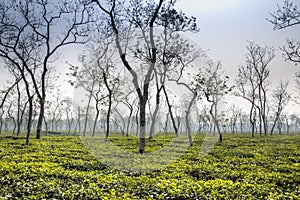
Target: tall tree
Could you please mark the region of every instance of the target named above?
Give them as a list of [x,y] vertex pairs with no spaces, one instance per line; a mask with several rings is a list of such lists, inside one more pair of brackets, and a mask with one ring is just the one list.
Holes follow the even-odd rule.
[[[157,48],[155,40],[155,27],[160,27],[162,26],[156,22],[162,10],[164,4],[164,0],[159,0],[157,4],[155,1],[144,2],[144,1],[135,0],[128,2],[119,2],[115,0],[103,2],[98,0],[92,0],[105,15],[109,21],[108,27],[114,37],[116,47],[121,61],[124,66],[132,76],[134,86],[139,98],[139,109],[140,117],[139,121],[140,132],[139,153],[145,153],[146,139],[146,106],[149,96],[149,90],[151,78],[156,66],[158,48]],[[139,37],[135,37],[139,42],[143,43],[142,48],[146,47],[145,53],[146,51],[150,59],[145,62],[148,66],[145,70],[145,75],[139,77],[134,67],[136,65],[126,57],[127,53],[127,47],[128,41],[125,40],[129,37],[132,38],[132,35],[128,36],[128,34],[132,28],[139,32]],[[170,1],[165,4],[172,6],[165,8],[170,8],[174,6],[174,1]],[[174,22],[179,22],[180,18],[174,18]],[[139,78],[143,80],[141,85],[139,82]]]
[[157,67],[154,71],[156,90],[155,109],[152,116],[150,131],[149,137],[151,138],[154,133],[155,120],[158,113],[160,102],[160,92],[163,90],[165,96],[169,114],[171,119],[176,136],[178,136],[178,129],[176,125],[172,110],[172,106],[169,99],[166,88],[167,80],[167,73],[181,69],[177,69],[181,65],[174,65],[174,61],[178,59],[183,59],[180,57],[189,56],[189,51],[194,50],[188,40],[183,40],[180,36],[180,32],[191,32],[193,33],[198,32],[194,17],[189,18],[183,14],[172,8],[172,4],[168,4],[163,6],[161,11],[158,17],[157,22],[163,29],[159,36],[156,40],[157,48],[159,49],[157,53]]
[[33,69],[38,67],[37,59],[38,57],[38,49],[40,45],[40,41],[36,39],[34,34],[29,30],[29,24],[24,20],[20,19],[19,13],[14,12],[19,9],[16,2],[0,1],[0,14],[2,17],[0,21],[0,55],[4,60],[7,66],[14,72],[18,71],[18,77],[20,77],[25,86],[25,88],[28,100],[28,115],[27,126],[26,141],[26,145],[30,145],[30,137],[32,125],[33,103],[35,92],[31,90],[33,88],[32,84],[36,83],[32,79],[35,75]]
[[211,103],[209,113],[213,120],[215,126],[219,135],[219,141],[222,142],[223,140],[222,133],[220,125],[220,118],[219,120],[220,114],[218,108],[222,97],[233,89],[230,87],[228,85],[229,76],[224,75],[224,71],[222,70],[221,63],[219,62],[213,63],[215,62],[209,61],[207,67],[202,71],[200,70],[198,74],[195,76],[193,84],[196,89],[200,94],[202,93],[205,97],[208,102]]
[[[152,5],[155,8],[148,11],[150,11],[148,15],[143,12],[146,8],[143,2],[137,1],[132,1],[130,7],[123,9],[130,12],[133,16],[128,16],[128,12],[125,17],[130,17],[131,22],[133,22],[138,27],[142,26],[143,31],[146,31],[149,26],[149,38],[150,42],[148,43],[149,47],[149,53],[151,54],[151,58],[150,63],[145,76],[144,75],[143,87],[141,87],[138,81],[138,76],[132,65],[126,57],[126,49],[122,46],[121,41],[121,37],[124,33],[124,30],[120,30],[122,26],[118,23],[125,23],[124,19],[120,19],[120,16],[122,16],[119,3],[115,0],[108,2],[109,8],[105,8],[105,6],[98,0],[92,0],[92,2],[95,2],[102,12],[108,17],[110,21],[109,25],[114,35],[115,41],[118,51],[121,60],[123,64],[130,73],[133,79],[133,83],[138,94],[139,99],[140,113],[140,134],[139,153],[145,153],[145,148],[146,142],[145,138],[146,132],[146,105],[149,95],[149,85],[152,73],[155,67],[157,50],[155,46],[154,37],[154,24],[160,10],[162,6],[163,0],[160,0],[158,5]],[[141,19],[142,16],[146,16],[145,19]],[[121,6],[125,6],[125,4],[121,5]]]
[[270,72],[269,65],[275,56],[273,48],[267,47],[262,47],[250,41],[247,47],[246,62],[246,66],[240,66],[239,69],[238,79],[236,80],[237,90],[235,94],[242,97],[251,103],[250,116],[250,121],[252,125],[252,137],[254,137],[254,128],[256,120],[256,110],[258,110],[259,122],[260,134],[264,133],[266,135],[268,131],[267,113],[268,113],[267,106],[268,108],[267,101],[268,97],[267,93],[269,84],[269,76]]
[[290,99],[290,95],[287,90],[288,84],[288,82],[283,82],[281,81],[279,85],[276,89],[273,94],[273,96],[275,103],[276,108],[275,109],[275,116],[272,127],[270,132],[272,136],[275,127],[277,123],[281,123],[279,122],[281,118],[281,114],[284,108],[288,103]]
[[[32,85],[39,100],[40,109],[37,127],[37,139],[40,139],[44,114],[47,88],[47,77],[50,64],[58,58],[58,51],[63,47],[72,44],[85,42],[89,27],[84,25],[90,24],[90,16],[88,6],[88,4],[81,1],[76,1],[64,0],[59,2],[51,0],[35,0],[31,1],[1,1],[0,3],[2,11],[1,16],[3,16],[0,26],[1,26],[1,47],[3,52],[12,52],[8,49],[14,49],[19,58],[23,57],[18,47],[22,47],[30,56],[30,59],[23,59],[27,66],[34,62],[37,64],[30,67],[25,67],[24,70],[29,74]],[[13,40],[14,44],[6,41],[11,37],[16,38],[22,38],[26,32],[32,42],[31,46],[25,45],[22,40]],[[33,46],[36,51],[31,51]],[[64,26],[63,30],[60,26]]]
[[256,106],[257,98],[257,94],[256,96],[258,86],[257,81],[252,68],[251,67],[247,65],[246,67],[242,66],[239,67],[238,77],[235,82],[236,82],[236,88],[235,95],[241,97],[247,101],[251,104],[249,112],[249,119],[251,126],[251,133],[252,137],[254,137],[256,122],[256,111],[258,108],[257,104]]
[[258,84],[258,103],[259,109],[260,123],[260,127],[263,126],[263,131],[265,135],[268,133],[267,110],[267,99],[268,97],[267,92],[269,84],[269,73],[270,75],[269,65],[275,56],[274,51],[274,49],[269,47],[262,47],[254,43],[250,42],[247,48],[248,52],[247,59],[247,64],[251,66],[253,69],[257,78]]

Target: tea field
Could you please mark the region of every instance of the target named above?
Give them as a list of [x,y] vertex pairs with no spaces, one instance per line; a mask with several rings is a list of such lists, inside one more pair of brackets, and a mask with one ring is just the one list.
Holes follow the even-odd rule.
[[[89,150],[84,146],[81,139],[75,136],[45,136],[40,140],[31,139],[31,146],[24,146],[25,138],[13,136],[0,136],[0,199],[300,199],[300,135],[271,136],[252,138],[247,135],[229,135],[224,135],[224,140],[222,144],[218,142],[213,147],[205,156],[199,154],[204,135],[196,135],[193,147],[186,148],[179,158],[164,166],[150,171],[120,170],[105,164],[91,154]],[[115,144],[121,146],[126,152],[136,152],[138,142],[137,138],[113,135],[110,140]],[[173,138],[168,135],[159,135],[147,141],[148,151],[155,151],[168,143]]]

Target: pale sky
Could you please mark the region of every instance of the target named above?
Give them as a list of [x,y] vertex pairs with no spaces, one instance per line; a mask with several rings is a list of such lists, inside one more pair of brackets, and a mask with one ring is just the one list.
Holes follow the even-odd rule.
[[[285,0],[179,0],[177,7],[189,15],[196,16],[200,32],[197,34],[189,34],[189,37],[193,39],[204,49],[209,49],[208,55],[215,60],[220,60],[226,72],[232,80],[237,74],[239,65],[244,65],[246,52],[247,41],[252,41],[262,46],[270,46],[276,48],[276,56],[269,66],[271,71],[270,77],[273,88],[281,80],[289,80],[290,84],[289,88],[291,92],[295,93],[294,86],[294,75],[296,71],[300,71],[300,66],[295,66],[294,64],[285,62],[279,49],[285,42],[287,38],[292,38],[300,40],[300,26],[291,27],[283,30],[274,31],[271,23],[265,19],[270,17],[270,13],[277,10],[277,4],[282,5]],[[300,113],[300,105],[295,106],[290,103],[288,110],[293,113]],[[300,7],[299,0],[295,1]]]

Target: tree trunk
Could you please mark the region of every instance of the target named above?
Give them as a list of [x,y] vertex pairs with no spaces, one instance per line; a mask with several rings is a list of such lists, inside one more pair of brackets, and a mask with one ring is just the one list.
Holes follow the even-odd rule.
[[240,120],[240,131],[242,135],[243,133],[243,122],[244,121]]
[[48,123],[45,117],[42,119],[44,120],[45,128],[45,133],[47,136],[48,130]]
[[7,111],[7,112],[9,119],[11,119],[13,123],[13,135],[15,135],[16,134],[16,130],[17,126],[16,120],[11,114],[11,112],[12,102],[11,102]]
[[32,122],[33,106],[33,96],[30,96],[28,100],[29,102],[29,108],[28,117],[27,126],[26,141],[26,145],[29,146],[30,144],[30,138],[31,130]]
[[282,122],[280,118],[278,121],[277,127],[280,135],[282,134]]
[[85,116],[84,128],[83,132],[83,136],[87,135],[86,134],[88,119],[90,105],[92,97],[93,90],[94,86],[94,83],[93,83],[91,91],[89,97],[87,106]]
[[108,139],[110,128],[110,118],[112,103],[112,91],[109,86],[107,79],[107,76],[104,70],[102,68],[102,71],[104,82],[109,94],[108,96],[109,98],[109,104],[107,113],[106,118],[106,128],[105,141],[108,141]]
[[130,124],[133,111],[133,107],[132,109],[131,107],[130,112],[127,122],[126,135],[128,138],[129,134],[129,128]]
[[40,139],[41,137],[42,128],[42,124],[44,116],[44,107],[45,97],[42,97],[42,99],[40,99],[40,111],[38,119],[37,128],[36,139]]
[[0,134],[2,134],[3,122],[2,118],[1,116],[0,123]]
[[[46,75],[48,70],[47,67],[47,59],[49,58],[48,55],[44,61],[43,66],[43,70],[41,78],[41,90],[42,96],[39,96],[40,100],[40,111],[38,120],[37,129],[36,138],[39,139],[41,138],[42,126],[44,115],[45,109],[46,91]],[[38,91],[37,92],[38,94]]]
[[138,77],[136,73],[132,68],[128,62],[126,58],[126,54],[122,50],[120,39],[119,31],[115,19],[114,12],[110,12],[103,8],[99,2],[100,1],[95,1],[100,9],[106,13],[110,17],[111,27],[114,33],[116,46],[118,50],[121,60],[124,66],[129,72],[132,75],[133,81],[132,81],[137,92],[139,98],[140,110],[140,141],[138,153],[145,153],[145,147],[146,121],[145,116],[146,118],[146,104],[148,99],[149,85],[151,78],[152,73],[153,73],[156,61],[156,54],[157,50],[155,44],[154,35],[153,30],[154,32],[154,27],[155,21],[159,14],[159,10],[162,8],[163,0],[160,0],[157,7],[155,9],[152,16],[149,21],[149,29],[150,27],[149,33],[150,45],[149,51],[151,55],[150,56],[151,63],[148,70],[144,80],[143,89],[143,93],[140,87],[138,81]]
[[159,85],[158,76],[156,70],[154,73],[156,80],[156,91],[157,89],[156,98],[156,105],[155,110],[152,116],[151,120],[151,124],[150,129],[149,138],[152,138],[154,134],[155,129],[156,119],[159,109],[160,105],[160,93],[164,86],[164,81],[162,82],[160,88]]
[[272,126],[270,133],[271,137],[273,134],[273,132],[277,123],[278,119],[278,115],[276,115],[275,119]]
[[155,129],[156,120],[157,114],[159,110],[160,98],[160,92],[162,88],[162,87],[158,89],[158,85],[157,87],[156,100],[156,105],[155,110],[152,116],[151,120],[150,131],[149,135],[149,139],[153,138],[154,133]]
[[251,134],[252,138],[254,138],[255,128],[256,118],[255,120],[256,114],[255,110],[254,105],[255,107],[253,100],[251,103],[250,116],[249,114],[250,119],[249,119],[251,126]]
[[138,116],[139,112],[139,106],[138,108],[135,116],[136,126],[136,136],[140,135],[139,134],[139,120]]
[[191,130],[190,126],[189,117],[192,107],[193,104],[196,99],[197,95],[198,94],[194,92],[193,95],[193,97],[189,104],[188,109],[187,108],[185,119],[186,123],[186,127],[189,141],[190,146],[193,146],[193,143],[191,134]]
[[[214,101],[213,104],[212,104],[209,112],[214,122],[214,128],[215,126],[214,130],[216,128],[219,135],[219,141],[222,142],[223,140],[222,133],[220,129],[218,121],[216,117],[217,116],[216,113],[217,113],[216,110],[216,104]],[[215,108],[215,112],[213,113],[214,108]]]
[[[77,126],[76,126],[78,129],[78,135],[82,134],[81,133],[81,110],[79,105],[78,107],[78,117]],[[76,127],[75,129],[75,134],[76,132]]]
[[18,83],[17,85],[17,89],[18,97],[17,102],[18,102],[17,106],[18,104],[17,111],[17,131],[16,135],[19,136],[21,131],[21,123],[22,125],[21,116],[21,94],[20,89]]
[[98,120],[99,114],[99,110],[96,111],[96,116],[95,117],[93,126],[92,137],[94,137],[96,130],[96,128]]
[[169,113],[167,113],[166,118],[164,125],[164,133],[167,134],[168,132],[168,125],[169,117]]
[[190,126],[189,121],[189,114],[190,113],[186,112],[185,120],[186,122],[186,126],[189,142],[190,146],[193,146],[193,142],[192,139]]
[[145,135],[146,137],[146,105],[147,99],[143,98],[144,99],[140,100],[140,135],[139,148],[138,152],[141,153],[145,153],[146,140]]
[[168,108],[168,109],[172,123],[175,133],[176,137],[178,137],[178,132],[179,124],[177,128],[176,123],[173,115],[172,108],[172,104],[171,106],[166,90],[164,85],[163,88],[163,89],[165,96]]

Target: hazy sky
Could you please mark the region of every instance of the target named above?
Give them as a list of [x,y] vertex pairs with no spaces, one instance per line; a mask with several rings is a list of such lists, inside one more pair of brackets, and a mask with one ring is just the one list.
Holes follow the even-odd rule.
[[[285,0],[179,0],[176,7],[183,11],[190,16],[192,15],[196,17],[200,32],[196,34],[189,34],[187,35],[204,49],[209,49],[208,55],[215,60],[220,60],[225,70],[233,80],[238,71],[238,66],[245,64],[245,58],[247,41],[252,41],[263,46],[267,45],[275,47],[277,56],[270,65],[272,82],[274,87],[280,79],[285,80],[290,80],[291,89],[294,84],[294,75],[296,71],[300,71],[300,66],[295,66],[292,64],[285,62],[281,55],[283,53],[277,48],[283,45],[288,37],[300,40],[300,26],[278,31],[274,31],[272,24],[265,19],[271,16],[269,14],[277,9],[277,4],[282,5]],[[60,68],[63,68],[62,74],[66,74],[68,66],[64,62],[74,62],[78,55],[69,50],[73,48],[65,48],[64,54],[60,61]],[[3,73],[2,67],[0,65],[0,76],[2,77],[0,83],[2,83],[7,74]],[[72,95],[72,91],[68,88],[65,94]],[[299,4],[299,0],[294,1]]]
[[190,35],[199,45],[205,49],[210,49],[209,54],[213,59],[220,60],[228,72],[237,73],[237,69],[238,65],[245,63],[245,58],[247,41],[253,41],[263,46],[268,45],[276,48],[277,57],[270,66],[272,72],[272,76],[275,81],[281,78],[291,78],[297,68],[294,65],[286,63],[281,56],[282,52],[277,48],[284,44],[287,37],[296,38],[300,39],[300,26],[278,31],[274,31],[271,23],[266,20],[271,15],[268,13],[275,11],[277,7],[277,4],[282,4],[284,0],[200,0],[179,0],[178,7],[190,15],[196,16],[201,31],[196,35]]
[[[270,17],[270,13],[277,10],[277,4],[282,5],[285,0],[179,0],[177,6],[186,13],[196,17],[200,31],[197,35],[188,35],[203,48],[209,50],[208,54],[212,59],[221,61],[226,72],[233,79],[237,74],[239,65],[243,65],[245,60],[247,41],[252,41],[262,46],[273,46],[276,50],[276,57],[270,64],[272,86],[275,87],[280,80],[290,80],[290,91],[295,93],[294,86],[294,75],[296,71],[300,71],[300,66],[285,62],[279,49],[285,42],[288,37],[300,40],[300,26],[291,27],[287,29],[274,31],[271,23],[265,19]],[[300,113],[300,106],[293,107],[292,103],[287,110],[294,112]],[[300,4],[299,0],[296,0],[295,3]]]

